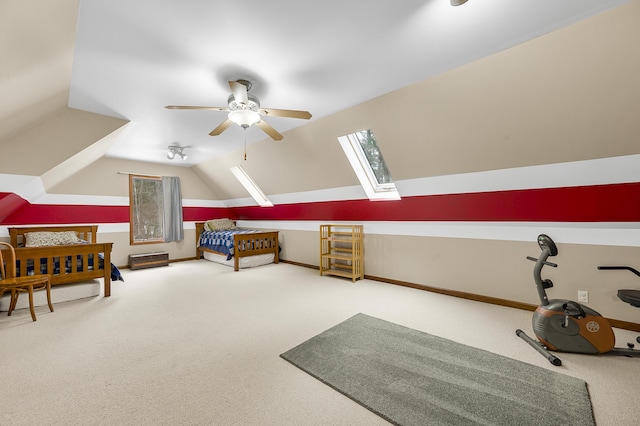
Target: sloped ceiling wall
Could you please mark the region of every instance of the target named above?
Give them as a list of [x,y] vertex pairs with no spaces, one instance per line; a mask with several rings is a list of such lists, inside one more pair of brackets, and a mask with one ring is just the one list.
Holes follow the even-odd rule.
[[37,0],[3,0],[0,4],[0,48],[2,63],[0,67],[0,91],[2,98],[0,105],[0,140],[21,130],[66,107],[68,98],[72,68],[74,41],[79,0],[58,0],[54,2],[44,2]]
[[268,195],[355,185],[357,181],[338,144],[336,137],[361,129],[372,128],[395,180],[445,175],[620,156],[640,153],[640,85],[635,83],[640,66],[640,55],[635,54],[640,36],[640,1],[632,3],[518,46],[287,132],[283,141],[264,140],[247,148],[247,161],[243,161],[243,152],[237,152],[198,165],[193,168],[226,199],[247,196],[228,171],[231,165],[242,164]]
[[[231,165],[242,164],[268,195],[359,185],[338,145],[335,137],[364,128],[374,128],[386,160],[396,180],[608,157],[638,153],[640,86],[633,83],[640,65],[640,57],[633,55],[640,32],[636,23],[640,14],[640,2],[636,1],[521,45],[287,132],[283,141],[264,140],[247,148],[247,161],[242,150],[191,168],[218,200],[246,198],[247,194],[228,171]],[[58,169],[54,180],[51,172],[68,159],[86,150],[127,122],[59,106],[21,128],[16,121],[3,116],[2,125],[10,134],[0,138],[2,173],[52,177],[48,190],[66,193],[67,176]],[[65,80],[62,91],[68,89],[77,0],[63,2],[51,11],[43,10],[33,16],[65,16],[55,24],[46,19],[34,19],[33,26],[64,25],[70,29],[56,56],[67,57],[53,62],[68,64],[59,71],[41,79],[52,82],[50,89],[38,88],[39,100],[34,99],[29,88],[22,86],[18,102],[29,99],[34,111],[61,92],[60,81]],[[29,29],[14,28],[10,38],[23,37],[28,40]],[[7,49],[10,63],[20,63],[19,50]],[[4,71],[6,81],[15,81],[19,66]],[[24,64],[25,69],[50,69],[49,64]],[[23,0],[24,7],[43,8],[37,0]],[[10,13],[15,1],[3,2],[3,12]],[[42,61],[55,55],[43,51]],[[73,173],[89,164],[76,164]],[[2,38],[3,47],[8,47],[7,38]],[[95,186],[86,190],[102,192]]]
[[[69,158],[82,159],[87,165],[102,153],[78,157],[115,130],[126,124],[126,120],[117,119],[72,109],[67,107],[72,68],[74,41],[79,0],[62,0],[54,2],[43,2],[36,0],[8,0],[0,3],[0,49],[2,60],[0,71],[0,91],[2,98],[0,110],[0,172],[5,176],[16,175],[38,177],[55,170],[55,176],[51,175],[49,180],[57,182],[70,176],[84,164],[64,165]],[[33,188],[33,179],[17,179],[9,178],[0,183],[4,190],[14,193],[29,193],[35,196]],[[2,216],[7,217],[24,203],[8,203],[5,196]],[[21,182],[30,188],[16,188]]]
[[[82,168],[72,176],[62,181],[49,191],[53,194],[67,194],[80,196],[90,194],[98,196],[117,197],[124,197],[128,199],[129,193],[128,175],[119,172],[156,176],[177,176],[181,178],[183,198],[194,200],[212,200],[217,199],[217,195],[209,189],[191,169],[186,167],[169,166],[156,163],[143,162],[104,157]],[[95,187],[95,191],[87,192],[87,185]]]
[[40,176],[103,138],[125,124],[125,120],[100,115],[72,109],[64,107],[55,113],[15,134],[0,140],[0,144],[3,154],[0,158],[0,166],[5,173]]

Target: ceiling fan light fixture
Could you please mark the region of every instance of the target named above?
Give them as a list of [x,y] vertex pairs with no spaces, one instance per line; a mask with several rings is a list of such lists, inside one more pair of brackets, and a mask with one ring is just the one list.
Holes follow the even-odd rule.
[[227,119],[212,130],[209,134],[211,136],[218,136],[234,124],[246,129],[255,124],[274,140],[280,140],[284,137],[263,119],[262,115],[267,116],[297,118],[300,119],[310,119],[312,114],[307,111],[277,109],[262,109],[258,98],[247,92],[251,87],[251,83],[246,80],[238,80],[236,81],[229,81],[231,92],[227,100],[228,107],[176,105],[169,105],[164,108],[171,109],[196,110],[206,110],[223,111],[227,112]]
[[450,0],[451,7],[452,6],[459,6],[467,2],[469,0]]
[[260,115],[258,112],[250,110],[235,110],[229,112],[228,117],[231,121],[235,123],[244,128],[249,127],[256,123],[260,121]]
[[181,147],[176,145],[172,145],[168,147],[167,159],[173,160],[177,154],[182,160],[185,160],[189,157],[183,152],[185,148],[186,147]]

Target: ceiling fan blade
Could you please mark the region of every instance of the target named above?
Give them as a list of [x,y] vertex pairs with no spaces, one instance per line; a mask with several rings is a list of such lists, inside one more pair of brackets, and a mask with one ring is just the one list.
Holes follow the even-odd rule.
[[224,107],[204,106],[182,106],[172,105],[168,105],[164,108],[171,109],[178,109],[199,110],[206,110],[225,111],[229,111],[228,107]]
[[220,134],[233,124],[232,120],[227,119],[208,134],[211,136],[216,136]]
[[246,85],[238,81],[229,81],[229,85],[236,101],[246,105],[248,104],[248,90]]
[[257,111],[262,115],[269,116],[284,117],[304,119],[309,119],[313,116],[307,111],[290,110],[276,109],[262,108]]
[[272,138],[272,139],[277,140],[281,140],[283,139],[283,135],[278,132],[270,125],[263,120],[261,120],[255,124]]

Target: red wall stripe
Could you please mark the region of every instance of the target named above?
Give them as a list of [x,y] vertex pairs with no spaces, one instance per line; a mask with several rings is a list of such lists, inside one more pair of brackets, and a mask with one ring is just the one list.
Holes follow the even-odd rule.
[[205,221],[209,219],[216,218],[234,218],[235,216],[233,209],[229,208],[197,207],[183,207],[183,221]]
[[[94,224],[107,223],[129,223],[129,206],[106,206],[28,204],[1,221],[1,225],[53,224],[90,223]],[[227,208],[189,207],[183,207],[183,221],[204,221],[208,219],[219,217],[233,217],[233,213]]]
[[[266,208],[254,206],[229,208],[185,207],[183,213],[184,221],[201,221],[213,218],[226,217],[243,220],[303,220],[326,221],[522,221],[545,222],[640,222],[640,183],[487,192],[406,197],[397,201],[380,201],[356,200],[287,204]],[[127,223],[129,219],[129,206],[51,205],[29,204],[25,205],[3,219],[0,213],[0,225],[87,223]]]
[[104,206],[80,205],[29,204],[12,214],[1,223],[5,225],[48,224],[89,223],[114,223],[129,222],[129,206]]
[[371,202],[367,200],[357,200],[279,205],[269,208],[253,207],[238,207],[233,209],[239,220],[304,220],[345,221],[523,221],[548,222],[640,222],[640,183],[626,184],[520,190],[407,197],[397,201],[385,201]]
[[13,193],[0,193],[0,223],[2,223],[11,213],[20,209],[29,203],[21,197]]

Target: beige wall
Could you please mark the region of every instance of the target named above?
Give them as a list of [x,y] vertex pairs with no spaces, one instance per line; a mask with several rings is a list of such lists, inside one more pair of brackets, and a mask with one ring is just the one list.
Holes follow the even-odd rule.
[[70,157],[82,151],[125,124],[126,120],[119,119],[68,108],[62,108],[55,113],[27,128],[6,138],[0,138],[0,147],[2,151],[0,158],[0,171],[7,174],[28,175],[39,176],[52,169]]
[[112,258],[111,259],[112,263],[120,267],[126,267],[128,264],[128,255],[133,254],[146,253],[159,251],[168,252],[170,260],[193,259],[196,253],[195,236],[195,228],[189,227],[184,230],[184,240],[180,242],[175,242],[159,244],[144,244],[131,246],[129,242],[129,232],[107,233],[101,233],[99,226],[98,235],[98,242],[113,242]]
[[[268,195],[293,193],[357,185],[357,181],[335,138],[362,128],[374,128],[385,157],[396,180],[610,157],[640,153],[640,84],[636,84],[640,69],[637,42],[640,38],[640,2],[634,1],[624,6],[486,58],[327,117],[317,119],[284,134],[284,141],[264,140],[248,147],[248,160],[244,162],[240,151],[201,164],[190,169],[102,158],[50,189],[55,194],[128,196],[126,176],[116,174],[120,171],[181,176],[184,198],[215,200],[243,198],[249,196],[227,170],[240,162]],[[379,235],[365,235],[366,274],[530,303],[537,302],[532,276],[533,263],[526,260],[526,255],[537,256],[540,251],[534,241],[524,242]],[[616,300],[615,291],[621,287],[640,288],[638,278],[628,273],[596,271],[598,264],[627,264],[640,268],[640,248],[563,244],[556,260],[560,267],[545,272],[557,283],[550,296],[576,299],[578,289],[590,291],[590,305],[611,318],[640,323],[638,310]],[[39,175],[96,139],[92,136],[79,145],[59,146],[63,134],[54,148],[41,136],[37,145],[27,137],[2,141],[1,172]],[[281,230],[282,258],[317,266],[319,242],[316,232]],[[187,239],[181,244],[129,247],[127,233],[100,234],[98,238],[115,242],[114,263],[123,265],[129,253],[167,248],[172,259],[193,256],[194,234],[187,230]],[[52,157],[43,159],[34,156],[34,152]]]
[[[627,155],[640,153],[640,101],[640,85],[634,83],[640,68],[640,55],[629,54],[637,50],[636,42],[640,37],[640,2],[636,1],[520,45],[324,118],[319,118],[286,133],[283,141],[264,140],[248,147],[247,162],[240,151],[192,167],[193,172],[202,180],[216,199],[246,198],[247,194],[230,173],[229,167],[241,163],[268,195],[300,192],[359,184],[336,139],[340,135],[366,128],[374,128],[385,158],[396,180]],[[67,109],[25,131],[0,141],[3,150],[0,165],[2,173],[40,175],[123,125],[126,121]],[[84,181],[58,185],[53,191],[61,193],[72,184],[74,193],[87,192],[93,194],[91,173],[103,178],[103,169],[83,170]]]
[[[365,274],[377,277],[537,305],[539,301],[533,277],[534,262],[527,260],[527,256],[538,257],[541,251],[535,241],[527,242],[469,239],[376,235],[365,234],[364,242],[365,262]],[[609,318],[636,323],[640,323],[638,308],[634,308],[618,299],[616,295],[618,288],[640,288],[640,279],[629,271],[598,271],[597,265],[629,265],[640,269],[640,248],[569,244],[558,244],[559,254],[548,261],[559,264],[557,268],[545,267],[542,274],[544,278],[551,278],[555,286],[547,291],[549,298],[577,300],[577,290],[589,291],[589,306]],[[280,231],[280,238],[283,248],[281,255],[283,259],[315,266],[319,266],[319,233],[308,231]],[[327,280],[340,279],[327,276]]]
[[[129,197],[129,176],[118,172],[129,172],[147,175],[166,176],[180,176],[183,199],[194,200],[213,200],[217,198],[190,168],[109,158],[103,158],[86,167],[76,174],[53,188],[50,193],[85,195],[89,193],[93,195],[123,197]],[[195,230],[192,225],[186,224],[185,241],[160,244],[130,245],[128,232],[101,232],[99,227],[98,238],[100,242],[113,242],[112,262],[120,267],[127,265],[128,255],[153,251],[168,251],[170,260],[190,258],[195,257]],[[91,188],[87,189],[87,183],[91,183]],[[108,229],[106,225],[102,225],[102,229]]]
[[[640,55],[635,54],[640,36],[640,1],[632,3],[480,60],[286,132],[282,141],[265,140],[248,147],[248,158],[245,167],[268,195],[346,186],[358,184],[337,141],[336,137],[361,129],[372,128],[395,180],[592,159],[640,153],[640,85],[636,83],[640,67]],[[227,168],[242,161],[242,153],[237,152],[197,165],[198,173],[213,179],[225,198],[241,198],[247,195],[234,181]]]
[[74,175],[50,189],[48,193],[64,194],[114,196],[129,197],[129,175],[117,173],[124,172],[157,176],[180,176],[183,196],[184,199],[206,200],[214,200],[218,198],[209,188],[194,172],[191,168],[103,157],[85,167]]
[[[184,232],[184,240],[180,242],[175,242],[159,244],[152,244],[130,245],[128,232],[104,232],[105,226],[98,224],[97,242],[102,243],[109,242],[113,243],[111,256],[111,260],[113,264],[119,267],[127,267],[129,254],[146,253],[160,251],[168,252],[170,261],[188,259],[192,259],[196,256],[195,233],[194,226],[186,225]],[[0,237],[0,241],[10,243],[10,237]]]
[[[63,181],[49,190],[49,194],[88,195],[122,197],[129,198],[129,176],[117,172],[127,172],[158,176],[180,176],[183,199],[192,200],[215,200],[216,196],[190,168],[117,159],[104,157],[88,165],[71,177]],[[128,232],[116,231],[109,229],[109,225],[99,225],[98,242],[113,242],[112,262],[119,266],[127,266],[129,254],[143,253],[153,251],[167,251],[171,260],[190,258],[195,257],[195,230],[192,224],[185,224],[185,241],[159,244],[130,245]]]
[[79,0],[58,0],[54,2],[43,2],[39,0],[3,0],[0,4],[0,21],[2,36],[0,40],[1,63],[0,70],[0,147],[2,147],[2,139],[10,136],[59,111],[67,106],[72,68]]
[[[632,3],[486,58],[287,132],[282,142],[266,140],[249,147],[246,168],[268,195],[299,192],[355,185],[357,181],[336,140],[337,136],[365,128],[374,128],[385,158],[396,180],[640,154],[640,85],[635,83],[640,69],[640,55],[632,54],[640,37],[640,1]],[[533,263],[525,259],[528,255],[537,257],[540,251],[535,241],[528,242],[379,235],[365,236],[366,274],[533,304],[538,302],[532,275]],[[589,290],[591,306],[608,317],[638,323],[638,310],[618,300],[615,295],[618,288],[640,288],[639,279],[629,272],[603,272],[596,269],[598,265],[625,264],[640,268],[640,248],[634,247],[562,244],[555,260],[560,266],[556,269],[546,268],[544,273],[557,283],[549,292],[550,297],[576,299],[578,290]],[[319,245],[317,232],[282,230],[283,259],[318,266]],[[224,189],[224,198],[239,198],[247,196],[225,170],[242,155],[233,152],[226,157],[201,164],[199,169],[218,170],[207,175]]]

